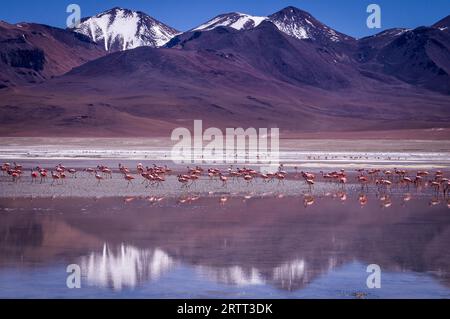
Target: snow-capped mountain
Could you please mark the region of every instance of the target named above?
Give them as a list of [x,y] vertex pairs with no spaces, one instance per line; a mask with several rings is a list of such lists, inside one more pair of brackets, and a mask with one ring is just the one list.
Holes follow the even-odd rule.
[[191,30],[192,31],[204,31],[213,29],[220,26],[225,26],[233,28],[237,30],[245,30],[253,28],[259,25],[263,21],[268,19],[268,17],[254,16],[242,13],[236,12],[219,15],[205,23]]
[[299,39],[326,40],[330,40],[334,42],[339,42],[354,39],[344,34],[340,33],[325,25],[306,12],[297,8],[290,6],[279,11],[269,16],[269,20],[276,25],[279,30],[289,35]]
[[81,24],[72,30],[82,34],[91,38],[94,42],[103,44],[106,51],[121,51],[143,46],[159,47],[165,44],[173,37],[179,33],[177,30],[162,23],[140,11],[134,11],[116,7],[92,17],[82,19]]
[[246,14],[234,12],[220,15],[205,23],[191,30],[192,31],[205,31],[213,29],[220,26],[225,26],[240,30],[246,30],[256,27],[262,22],[267,20],[275,24],[280,31],[293,37],[300,39],[325,40],[330,40],[334,42],[339,42],[354,39],[346,35],[338,32],[323,24],[306,12],[294,7],[290,6],[279,11],[267,17],[261,16],[253,16]]

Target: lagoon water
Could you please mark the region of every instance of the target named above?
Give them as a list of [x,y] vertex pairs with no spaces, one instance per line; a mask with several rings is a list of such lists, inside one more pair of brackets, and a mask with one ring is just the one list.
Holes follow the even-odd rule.
[[[151,202],[145,198],[129,199],[117,198],[89,199],[0,199],[0,298],[450,298],[450,210],[445,199],[434,199],[428,196],[407,196],[395,195],[385,199],[370,193],[367,205],[361,206],[357,193],[335,194],[313,198],[272,196],[249,198],[233,197],[221,202],[215,197],[180,202],[177,198]],[[67,265],[78,264],[81,270],[81,289],[67,289]],[[381,289],[368,289],[366,282],[369,275],[366,271],[369,264],[378,264],[381,268]]]

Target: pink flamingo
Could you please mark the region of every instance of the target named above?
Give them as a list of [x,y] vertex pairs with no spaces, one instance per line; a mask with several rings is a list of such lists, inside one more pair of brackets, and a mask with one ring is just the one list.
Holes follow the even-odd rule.
[[128,174],[124,175],[125,180],[128,181],[127,186],[128,187],[131,183],[132,185],[132,182],[135,178],[132,176]]

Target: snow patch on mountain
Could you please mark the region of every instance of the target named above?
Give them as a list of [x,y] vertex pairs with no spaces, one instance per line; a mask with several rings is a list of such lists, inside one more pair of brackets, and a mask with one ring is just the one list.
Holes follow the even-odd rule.
[[107,51],[116,51],[132,49],[143,46],[158,47],[162,46],[180,32],[162,23],[143,13],[120,8],[115,8],[89,18],[85,18],[73,31],[83,34],[91,38],[95,42],[102,43]]
[[293,24],[287,24],[277,21],[273,21],[273,22],[277,27],[282,32],[299,39],[309,39],[310,37],[306,29],[302,26],[297,25]]
[[211,30],[217,27],[222,26],[230,27],[239,30],[249,29],[253,28],[257,26],[264,21],[268,19],[267,17],[256,16],[252,16],[247,14],[236,12],[220,15],[197,27],[191,31],[202,31]]
[[411,30],[412,29],[402,28],[392,28],[379,33],[374,36],[376,37],[385,36],[389,36],[394,37],[399,36]]

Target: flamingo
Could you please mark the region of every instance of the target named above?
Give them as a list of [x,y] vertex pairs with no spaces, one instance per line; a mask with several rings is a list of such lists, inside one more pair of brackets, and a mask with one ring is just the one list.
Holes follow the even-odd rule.
[[69,169],[68,171],[72,176],[72,178],[76,178],[76,170],[72,168],[73,169]]
[[98,181],[97,185],[100,185],[101,181],[105,178],[104,177],[100,175],[97,171],[94,171],[96,180]]
[[226,187],[227,186],[227,182],[228,178],[221,173],[220,174],[220,179],[222,182],[222,187]]
[[383,186],[386,190],[391,187],[392,183],[391,181],[383,179],[379,180],[377,180],[376,183],[377,185],[381,185],[382,188]]
[[181,184],[182,189],[183,188],[187,188],[188,186],[189,178],[186,178],[186,177],[182,175],[178,175],[178,180]]
[[8,174],[10,174],[12,178],[13,183],[14,182],[18,182],[21,176],[21,172],[19,170],[15,170],[13,171],[9,171]]
[[64,183],[65,178],[66,180],[66,174],[64,172],[60,172],[62,173],[59,173],[59,176],[62,183]]
[[127,186],[128,187],[131,183],[132,185],[132,182],[135,178],[132,176],[128,174],[124,175],[125,180],[128,181]]
[[104,167],[106,168],[104,168],[101,170],[104,175],[110,177],[108,178],[112,178],[112,171],[108,168]]
[[388,179],[389,181],[392,176],[393,175],[391,171],[390,170],[386,170],[385,172],[384,170],[384,173],[387,179]]
[[229,171],[229,176],[231,177],[233,181],[236,181],[240,175],[240,173],[236,171],[231,171],[230,173]]
[[10,167],[4,164],[1,166],[2,175],[6,175],[9,168]]
[[41,179],[40,180],[41,185],[43,181],[47,179],[47,171],[43,169],[42,169],[39,171],[40,175]]
[[22,170],[23,166],[22,168],[22,165],[18,164],[15,162],[13,162],[14,166],[14,170],[17,170],[15,171],[20,170],[18,171]]
[[425,177],[429,175],[429,172],[427,171],[418,171],[417,174],[417,176]]
[[414,180],[414,183],[416,186],[417,187],[422,185],[423,177],[418,175],[417,175]]
[[313,188],[315,183],[313,179],[306,179],[306,182],[308,185],[310,193],[312,189]]
[[149,173],[144,172],[144,173],[141,174],[141,175],[144,179],[141,184],[147,183],[146,186],[147,189],[152,183],[153,179],[153,175]]
[[200,178],[199,177],[196,173],[194,173],[190,175],[189,178],[191,181],[191,185],[195,185],[196,181]]
[[361,184],[361,187],[363,190],[365,186],[367,190],[368,188],[368,178],[365,176],[361,176],[363,175],[357,177],[357,178],[360,184]]
[[344,176],[343,176],[339,178],[339,184],[342,185],[340,186],[344,188],[347,182],[347,178]]
[[153,179],[155,182],[157,186],[158,187],[164,185],[162,184],[165,180],[166,179],[162,176],[157,175],[153,177]]
[[443,182],[443,194],[445,198],[448,194],[450,189],[450,182],[447,180]]
[[280,172],[276,174],[276,178],[278,179],[278,184],[282,183],[284,186],[284,182],[286,175],[284,172]]
[[37,184],[37,177],[39,176],[39,172],[31,170],[31,182],[32,184],[36,182]]
[[334,176],[328,173],[324,174],[325,173],[321,172],[322,174],[322,178],[326,181],[332,181],[334,177],[332,177]]
[[252,183],[253,178],[254,177],[248,174],[246,175],[244,175],[244,180],[247,181],[247,185],[250,185],[248,184]]
[[52,182],[51,186],[53,186],[55,182],[55,181],[59,181],[60,180],[60,176],[52,171],[51,172]]
[[440,188],[440,183],[435,181],[432,181],[430,184],[430,186],[434,188],[437,194],[439,192]]
[[314,180],[315,179],[315,175],[311,173],[308,173],[301,171],[301,174],[302,176],[305,180],[308,179]]
[[267,183],[269,180],[269,176],[266,174],[261,173],[260,176],[264,183]]
[[402,176],[401,183],[402,183],[407,185],[408,191],[410,187],[411,186],[409,185],[414,183],[412,179],[409,177],[404,176],[403,178]]

